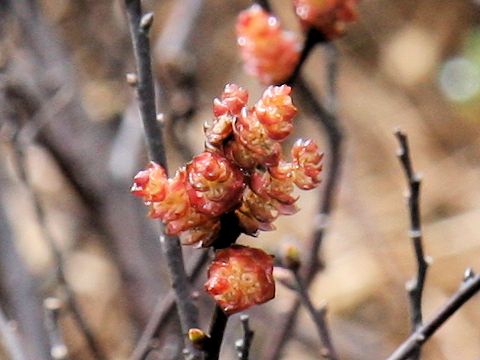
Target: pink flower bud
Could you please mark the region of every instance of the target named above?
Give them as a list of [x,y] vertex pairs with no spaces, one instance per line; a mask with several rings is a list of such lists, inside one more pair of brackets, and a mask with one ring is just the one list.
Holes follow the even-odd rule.
[[212,216],[218,216],[227,212],[237,206],[244,188],[244,177],[239,168],[234,165],[225,157],[217,153],[206,151],[194,157],[192,161],[187,165],[187,169],[188,183],[187,181],[188,194],[191,205],[199,212]]
[[136,196],[143,197],[145,202],[161,201],[165,198],[167,183],[167,179],[165,171],[162,167],[151,160],[147,169],[139,172],[134,178],[134,182],[130,191]]
[[208,270],[208,279],[205,284],[205,288],[208,293],[213,296],[218,305],[229,315],[246,309],[254,305],[264,303],[272,299],[275,295],[275,285],[272,273],[273,271],[273,257],[262,250],[238,245],[235,245],[228,248],[217,251],[214,259]]
[[257,5],[254,5],[239,14],[236,25],[238,44],[240,47],[242,56],[245,63],[245,68],[248,73],[258,77],[260,81],[266,84],[278,83],[288,78],[293,71],[299,59],[301,47],[300,42],[292,32],[282,30],[277,19]]
[[301,189],[308,190],[317,186],[321,182],[319,177],[322,169],[322,164],[323,154],[319,153],[317,145],[311,140],[306,140],[298,139],[292,148],[291,152],[293,160],[294,168],[293,176],[295,184]]
[[296,13],[305,27],[313,27],[320,31],[328,39],[333,39],[340,36],[345,32],[346,24],[354,21],[358,18],[357,11],[357,6],[358,0],[293,0]]
[[293,104],[290,96],[291,88],[285,84],[281,86],[271,86],[266,89],[261,99],[255,104],[255,112],[259,120],[265,127],[270,138],[279,141],[284,140],[291,132],[293,128],[292,121],[297,112],[296,108]]

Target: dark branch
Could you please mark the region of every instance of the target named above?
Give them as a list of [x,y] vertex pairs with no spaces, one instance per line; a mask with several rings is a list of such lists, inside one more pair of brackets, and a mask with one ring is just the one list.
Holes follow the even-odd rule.
[[[153,20],[153,14],[143,15],[140,0],[125,0],[136,64],[138,76],[136,86],[141,116],[144,127],[150,159],[158,163],[167,169],[167,164],[162,131],[156,118],[155,93],[152,74],[150,48],[148,32]],[[163,227],[161,225],[160,240],[167,264],[172,287],[175,293],[175,298],[183,335],[190,352],[194,358],[199,357],[199,352],[192,347],[186,336],[189,329],[198,327],[198,310],[193,302],[190,283],[186,274],[181,246],[178,237],[167,237],[163,231]]]
[[249,323],[249,316],[243,313],[240,318],[242,323],[243,331],[243,338],[238,340],[235,345],[236,347],[238,358],[240,360],[248,360],[249,358],[250,350],[252,342],[254,335],[254,331],[251,330]]
[[415,353],[451,316],[471,298],[480,290],[480,275],[477,275],[472,278],[467,278],[460,288],[437,313],[432,319],[425,324],[418,327],[405,342],[400,345],[386,360],[403,360],[408,358],[415,354]]
[[[407,135],[398,129],[395,134],[399,142],[400,148],[397,153],[408,183],[409,191],[407,195],[410,219],[410,236],[414,250],[417,264],[417,273],[416,277],[408,282],[406,286],[410,300],[411,323],[412,333],[422,325],[422,296],[428,267],[428,263],[425,258],[422,239],[421,221],[419,203],[421,178],[414,172],[411,159]],[[413,356],[412,359],[418,359],[420,355],[420,348]]]
[[[145,358],[151,347],[152,342],[155,337],[158,337],[161,332],[164,328],[165,324],[172,315],[175,308],[175,294],[173,290],[169,290],[166,296],[162,296],[158,301],[148,323],[135,348],[131,357],[132,360],[140,360]],[[192,268],[187,272],[191,275],[188,277],[193,284],[200,274],[202,269],[208,261],[209,257],[208,251],[204,251],[194,259]]]
[[299,276],[298,271],[293,271],[297,286],[298,296],[299,294],[300,299],[307,310],[312,319],[314,323],[323,346],[321,353],[322,357],[331,360],[338,360],[338,357],[332,342],[329,330],[326,321],[326,308],[324,305],[321,309],[317,310],[314,306],[308,293],[308,291],[301,277]]
[[208,343],[208,346],[205,350],[205,360],[218,360],[219,358],[221,346],[223,339],[226,326],[228,321],[228,317],[219,306],[215,306],[214,312],[210,329],[210,339]]

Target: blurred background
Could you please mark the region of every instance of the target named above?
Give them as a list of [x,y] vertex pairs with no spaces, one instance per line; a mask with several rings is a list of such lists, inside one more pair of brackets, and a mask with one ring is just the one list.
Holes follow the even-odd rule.
[[[64,258],[65,276],[108,359],[128,359],[160,295],[164,297],[169,286],[153,222],[147,219],[143,204],[128,193],[132,177],[147,162],[133,90],[126,84],[125,73],[135,70],[122,1],[96,0],[12,0],[0,2],[0,307],[8,319],[14,319],[31,352],[42,353],[43,298],[51,296],[61,299],[54,256],[36,217],[30,191],[20,179],[10,138],[17,136],[33,191],[39,196],[48,230]],[[406,183],[395,153],[398,145],[392,131],[398,126],[409,134],[414,166],[423,176],[421,205],[426,253],[432,258],[424,295],[424,315],[427,320],[459,286],[466,268],[480,269],[480,4],[466,0],[361,0],[359,21],[349,26],[348,34],[336,43],[340,52],[338,88],[339,120],[345,132],[345,150],[336,203],[323,248],[325,268],[315,279],[310,292],[316,305],[328,302],[328,318],[334,343],[343,359],[368,360],[385,358],[409,333],[408,301],[404,284],[415,272],[415,262],[408,234],[408,214],[405,199]],[[264,87],[243,72],[235,37],[234,25],[237,13],[251,4],[247,1],[193,0],[159,1],[145,1],[144,8],[155,12],[152,46],[159,93],[159,111],[164,114],[170,169],[174,169],[203,149],[202,125],[212,118],[211,103],[229,81],[248,88],[253,103]],[[480,304],[478,296],[461,309],[426,345],[424,359],[480,359]],[[313,231],[321,190],[300,193],[300,213],[276,220],[277,231],[238,240],[276,253],[283,244],[294,241],[302,251]],[[251,357],[260,360],[276,323],[295,295],[280,286],[275,300],[249,311],[255,335]],[[302,311],[282,359],[318,359],[320,345],[310,318]],[[93,359],[70,313],[62,312],[59,321],[71,359]],[[318,47],[310,57],[302,72],[322,97],[325,79],[325,51]],[[322,127],[300,108],[292,138],[313,137],[323,150],[327,148]],[[301,34],[288,0],[271,1],[284,26]],[[223,354],[223,359],[235,359],[233,341],[241,335],[240,319],[235,315],[229,323]],[[168,352],[151,352],[150,359],[169,359],[177,346],[172,330],[159,337]],[[202,294],[203,269],[198,281],[203,326],[206,330],[213,303]],[[187,258],[201,250],[185,249]]]

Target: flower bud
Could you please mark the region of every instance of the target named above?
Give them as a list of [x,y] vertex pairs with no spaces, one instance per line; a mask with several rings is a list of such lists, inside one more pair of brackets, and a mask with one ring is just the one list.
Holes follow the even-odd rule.
[[292,32],[282,30],[277,19],[257,5],[254,5],[239,14],[236,25],[237,37],[243,59],[245,63],[245,68],[248,73],[258,77],[260,81],[266,84],[278,83],[288,78],[293,71],[299,59],[301,47],[300,42]]
[[134,182],[130,191],[136,196],[143,197],[145,202],[161,201],[165,198],[167,185],[167,178],[165,170],[155,162],[151,161],[147,169],[139,172],[134,178]]
[[275,295],[275,285],[272,273],[273,271],[273,257],[258,249],[237,245],[217,251],[214,259],[208,270],[208,279],[205,284],[205,288],[208,293],[213,296],[218,305],[222,308],[225,313],[229,315],[246,309],[254,305],[264,303],[272,299]]
[[314,27],[324,35],[328,39],[333,39],[338,37],[345,33],[346,23],[355,21],[357,18],[357,6],[358,0],[293,0],[296,13],[305,27]]
[[293,176],[295,184],[300,188],[304,190],[314,189],[320,182],[320,178],[319,178],[322,168],[322,164],[323,154],[318,152],[318,146],[311,140],[306,140],[298,139],[292,148],[291,152],[293,160],[294,168]]
[[244,188],[244,177],[240,169],[231,163],[228,159],[217,153],[206,151],[194,157],[192,161],[187,166],[187,190],[191,205],[199,212],[212,216],[219,216],[237,206]]
[[292,121],[297,112],[296,108],[293,104],[290,96],[291,88],[285,84],[281,86],[270,86],[263,94],[262,98],[255,104],[255,112],[259,120],[265,127],[270,138],[277,141],[282,141],[288,136],[289,136],[293,128]]

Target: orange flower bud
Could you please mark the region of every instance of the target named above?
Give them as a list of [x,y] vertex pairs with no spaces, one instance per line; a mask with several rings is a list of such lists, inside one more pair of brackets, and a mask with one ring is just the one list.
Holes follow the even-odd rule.
[[294,4],[296,13],[305,27],[313,27],[320,31],[328,39],[333,39],[340,36],[345,32],[346,23],[355,21],[357,18],[357,6],[358,0],[294,0]]
[[319,178],[322,168],[323,153],[319,153],[317,145],[311,140],[306,140],[298,139],[292,148],[291,152],[293,160],[294,168],[293,176],[295,184],[301,189],[308,190],[317,186],[320,182],[320,178]]
[[134,178],[134,182],[130,191],[136,196],[143,197],[145,202],[161,201],[165,198],[167,183],[167,179],[165,171],[162,167],[151,160],[147,169],[139,172]]
[[271,86],[266,89],[261,99],[255,104],[255,112],[260,122],[263,124],[267,131],[269,137],[277,141],[282,141],[290,134],[293,128],[292,121],[297,112],[296,108],[293,104],[290,96],[291,88],[285,84],[281,86]]
[[267,166],[273,166],[278,163],[281,149],[279,143],[269,137],[265,127],[261,123],[254,112],[246,108],[243,108],[238,118],[234,121],[233,128],[235,139],[237,141],[250,151],[252,152],[251,156],[257,160],[257,164],[261,164]]
[[233,115],[238,115],[243,107],[246,106],[248,99],[248,92],[243,88],[235,84],[227,84],[225,87],[223,92],[221,96],[221,102],[228,108],[229,112]]
[[228,248],[217,251],[214,259],[208,270],[208,279],[205,284],[205,288],[208,293],[213,296],[218,305],[229,315],[246,309],[254,305],[264,303],[272,299],[275,295],[275,285],[272,273],[273,271],[273,257],[262,250],[238,245],[235,245]]
[[238,205],[244,188],[244,177],[239,168],[234,165],[225,157],[217,153],[206,151],[194,157],[192,161],[187,165],[188,185],[188,195],[192,206],[199,212],[212,216],[218,216],[227,212]]
[[240,13],[238,17],[236,27],[238,42],[245,65],[246,72],[258,77],[260,81],[267,84],[278,83],[288,78],[293,71],[299,59],[301,47],[300,43],[293,32],[283,31],[277,19],[257,5],[254,5]]

